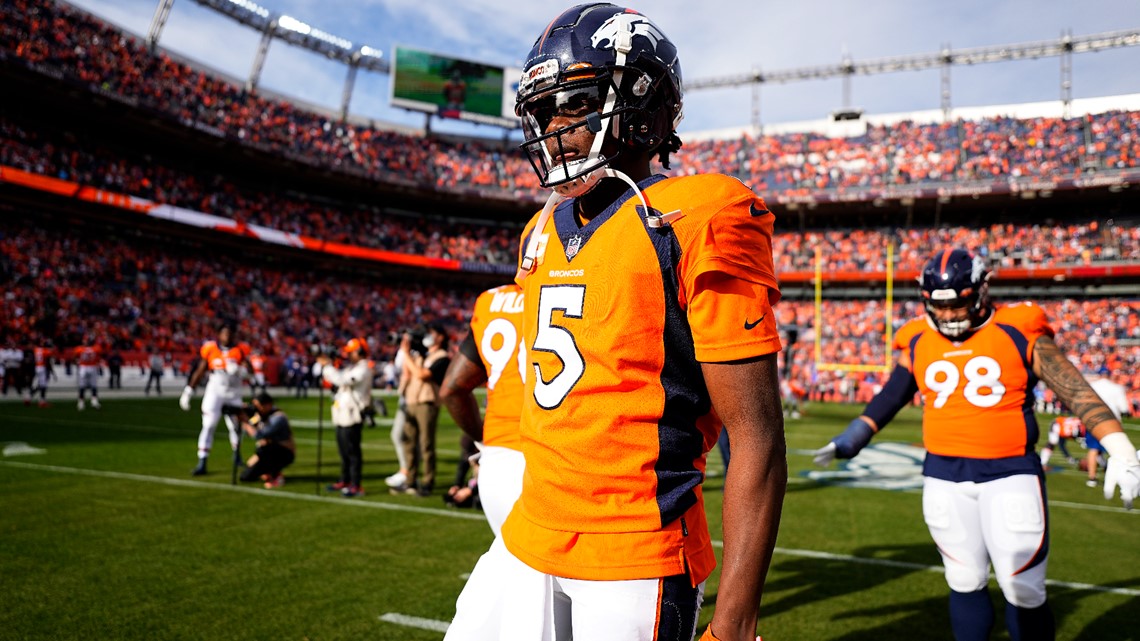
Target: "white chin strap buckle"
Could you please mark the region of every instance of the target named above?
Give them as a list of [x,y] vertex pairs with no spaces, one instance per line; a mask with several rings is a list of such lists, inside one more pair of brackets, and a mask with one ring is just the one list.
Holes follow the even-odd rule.
[[673,222],[684,216],[682,210],[675,210],[669,213],[661,214],[647,213],[646,217],[647,225],[651,228],[657,229],[668,226]]

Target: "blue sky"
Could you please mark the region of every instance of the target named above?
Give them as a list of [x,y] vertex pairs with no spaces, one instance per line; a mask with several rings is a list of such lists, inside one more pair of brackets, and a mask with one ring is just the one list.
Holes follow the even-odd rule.
[[[1135,0],[1027,0],[932,2],[892,0],[774,2],[770,0],[631,0],[628,5],[648,15],[679,47],[685,79],[717,77],[758,69],[770,71],[840,62],[845,51],[855,60],[936,52],[943,43],[962,48],[1055,39],[1067,28],[1077,35],[1140,27],[1140,3]],[[294,17],[323,30],[388,52],[398,43],[489,63],[517,66],[550,19],[573,3],[542,0],[257,0],[266,9]],[[260,35],[189,0],[176,0],[160,45],[243,79],[249,72]],[[953,68],[952,103],[958,107],[1059,100],[1060,60],[1052,59]],[[276,40],[269,50],[261,86],[332,108],[339,107],[346,68]],[[852,103],[873,114],[939,108],[940,73],[930,70],[854,78]],[[1140,92],[1140,47],[1074,56],[1074,98],[1087,98]],[[842,83],[839,79],[762,87],[759,117],[766,124],[821,118],[842,104]],[[747,88],[687,92],[682,133],[748,125],[752,117],[752,91]],[[387,76],[361,72],[350,111],[373,119],[420,127],[424,116],[389,107]],[[76,5],[136,33],[146,34],[156,0],[71,0]],[[458,131],[496,137],[498,131],[489,127],[459,127]],[[455,129],[455,124],[442,124],[437,130]]]

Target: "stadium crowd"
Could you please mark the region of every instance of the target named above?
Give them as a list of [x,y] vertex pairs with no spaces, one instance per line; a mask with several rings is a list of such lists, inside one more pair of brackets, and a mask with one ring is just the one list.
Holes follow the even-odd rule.
[[[498,142],[454,142],[386,130],[372,124],[341,121],[338,117],[304,110],[286,101],[269,98],[198,70],[81,11],[52,0],[11,0],[0,4],[0,51],[193,126],[292,158],[378,179],[435,188],[482,191],[538,200],[538,185],[529,164],[517,150],[507,150]],[[676,173],[721,172],[738,176],[760,193],[806,194],[813,191],[1034,177],[1052,180],[1078,177],[1093,171],[1136,167],[1140,148],[1140,112],[1110,112],[1069,119],[996,117],[931,124],[908,122],[868,126],[865,134],[849,137],[828,137],[814,132],[755,136],[746,133],[732,140],[690,140],[676,157]]]
[[[172,168],[154,159],[136,158],[74,135],[56,134],[26,127],[0,115],[0,164],[224,217],[320,239],[437,258],[505,264],[513,262],[519,229],[516,225],[456,223],[425,217],[413,221],[371,206],[313,198],[302,193],[239,184],[220,175]],[[980,253],[1001,268],[1031,265],[1040,267],[1140,260],[1140,226],[1083,221],[1064,224],[1015,225],[1008,223],[977,227],[932,227],[814,230],[803,233],[778,232],[773,239],[778,269],[783,272],[814,270],[815,248],[820,247],[826,271],[884,271],[886,243],[893,242],[897,250],[897,270],[918,270],[931,246],[961,246]]]
[[388,349],[384,342],[390,334],[428,321],[438,323],[457,337],[465,330],[474,293],[459,289],[448,289],[422,284],[396,284],[370,279],[267,266],[259,257],[228,256],[214,248],[178,248],[152,238],[114,239],[16,222],[10,211],[0,210],[0,279],[7,283],[0,306],[0,344],[23,348],[51,344],[64,349],[91,339],[109,350],[172,353],[188,359],[214,331],[218,318],[240,319],[239,331],[255,351],[267,356],[305,358],[313,345],[335,344],[346,331],[375,338],[379,354]]
[[[379,337],[428,317],[461,334],[472,298],[469,292],[434,287],[381,285],[317,274],[298,275],[236,258],[157,252],[145,243],[121,247],[113,242],[6,223],[0,227],[0,272],[13,286],[4,293],[5,345],[29,345],[49,339],[66,346],[90,335],[121,349],[153,349],[178,353],[193,351],[215,317],[242,311],[243,333],[262,353],[289,358],[330,337],[331,328],[353,326]],[[306,110],[204,73],[67,4],[46,0],[7,0],[0,4],[0,56],[12,56],[133,105],[292,159],[393,183],[537,200],[539,189],[530,164],[519,152],[496,142],[466,142],[406,134]],[[1140,148],[1140,112],[1112,112],[1071,119],[1001,117],[933,124],[907,122],[869,126],[864,134],[843,139],[804,133],[689,141],[674,159],[674,174],[715,171],[736,175],[764,195],[959,181],[990,181],[1018,177],[1070,178],[1094,171],[1136,167]],[[514,261],[517,226],[452,222],[442,216],[408,220],[380,209],[256,185],[125,152],[75,133],[43,130],[0,115],[0,164],[315,238],[432,257],[505,264]],[[1140,226],[1085,219],[1055,224],[992,224],[979,227],[836,229],[776,233],[774,246],[778,272],[812,271],[817,247],[829,272],[884,271],[886,243],[895,243],[898,270],[918,270],[933,246],[961,246],[984,255],[997,267],[1052,266],[1140,260]],[[1087,368],[1106,364],[1140,390],[1140,332],[1136,300],[1045,302],[1064,347]],[[884,309],[876,302],[836,301],[825,304],[822,361],[849,364],[883,363]],[[811,305],[788,301],[783,310],[801,330],[789,369],[793,379],[817,398],[866,401],[882,376],[814,370],[810,339],[814,334]],[[895,323],[921,312],[911,303],[897,304]]]
[[[477,288],[387,283],[370,278],[275,267],[256,256],[224,255],[206,248],[176,248],[144,238],[111,239],[23,221],[0,210],[0,278],[9,284],[0,303],[0,318],[4,318],[0,347],[29,348],[50,341],[59,347],[76,346],[89,336],[110,349],[192,355],[219,317],[241,318],[240,333],[258,353],[292,362],[307,359],[313,345],[335,344],[344,332],[372,337],[380,355],[396,349],[385,342],[390,334],[427,321],[443,324],[455,344],[464,335]],[[1140,408],[1140,299],[1041,300],[1058,334],[1058,344],[1087,372],[1106,366],[1132,393],[1133,404]],[[780,326],[799,330],[786,371],[791,379],[814,399],[866,402],[885,378],[883,374],[815,370],[815,310],[811,302],[786,300],[779,305]],[[885,308],[881,301],[824,300],[821,312],[821,362],[859,366],[885,363]],[[923,313],[919,302],[901,301],[892,310],[893,328]]]

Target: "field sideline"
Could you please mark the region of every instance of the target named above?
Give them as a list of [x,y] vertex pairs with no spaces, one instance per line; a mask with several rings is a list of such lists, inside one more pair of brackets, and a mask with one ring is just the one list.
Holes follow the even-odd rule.
[[[445,508],[439,496],[452,476],[458,453],[458,431],[444,412],[440,430],[440,477],[434,498],[389,497],[381,480],[396,468],[386,425],[365,430],[365,498],[348,500],[317,490],[337,472],[335,438],[325,423],[320,479],[317,472],[317,399],[284,399],[281,404],[296,424],[299,453],[283,489],[231,488],[228,447],[215,448],[209,477],[190,479],[200,415],[178,411],[174,397],[152,400],[104,399],[104,410],[77,412],[72,402],[60,400],[47,410],[0,401],[1,486],[0,589],[7,601],[0,615],[0,639],[440,639],[466,575],[492,538],[479,513]],[[761,632],[770,640],[950,639],[945,590],[937,554],[922,521],[920,494],[912,488],[919,413],[907,409],[877,441],[869,461],[820,479],[806,454],[843,428],[857,407],[814,405],[803,420],[787,422],[791,477],[778,544],[764,599]],[[1058,639],[1101,641],[1137,639],[1140,604],[1140,550],[1136,516],[1084,485],[1082,473],[1066,468],[1048,476],[1051,519],[1050,598],[1058,620]],[[721,464],[714,452],[705,491],[715,540],[720,540]],[[709,580],[701,627],[711,618],[718,575]],[[900,491],[844,486],[851,482],[888,481]]]

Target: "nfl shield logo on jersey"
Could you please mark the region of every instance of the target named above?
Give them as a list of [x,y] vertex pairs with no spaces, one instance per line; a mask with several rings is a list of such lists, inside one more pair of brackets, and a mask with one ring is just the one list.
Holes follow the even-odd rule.
[[565,253],[567,258],[570,259],[574,257],[580,250],[582,242],[582,237],[577,235],[570,237],[567,243]]

